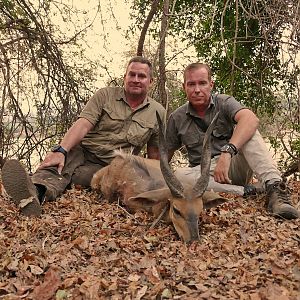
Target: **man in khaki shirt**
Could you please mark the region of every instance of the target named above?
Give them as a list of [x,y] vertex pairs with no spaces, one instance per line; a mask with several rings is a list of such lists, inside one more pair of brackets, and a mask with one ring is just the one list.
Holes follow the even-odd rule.
[[[137,155],[146,144],[148,157],[154,159],[159,159],[158,142],[158,126],[155,112],[157,111],[162,119],[166,119],[166,111],[162,106],[147,95],[153,80],[151,62],[141,57],[134,57],[129,61],[124,78],[124,87],[108,87],[100,89],[91,97],[76,121],[67,132],[61,142],[48,153],[36,172],[33,176],[29,177],[18,160],[8,160],[2,168],[2,179],[4,187],[15,203],[20,207],[23,214],[37,216],[41,215],[41,204],[46,200],[50,201],[62,194],[71,183],[88,187],[94,173],[111,162],[114,157],[114,150],[120,149]],[[15,178],[20,179],[17,186]]]

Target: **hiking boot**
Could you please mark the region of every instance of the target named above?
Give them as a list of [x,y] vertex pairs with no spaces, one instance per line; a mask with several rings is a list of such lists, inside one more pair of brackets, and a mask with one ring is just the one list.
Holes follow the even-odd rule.
[[299,213],[292,205],[290,199],[290,194],[284,182],[275,182],[275,183],[266,185],[267,197],[267,210],[274,215],[286,219],[295,219],[299,217]]
[[3,185],[7,193],[12,199],[15,204],[20,208],[22,214],[29,216],[40,216],[42,211],[40,203],[37,194],[37,190],[35,186],[32,182],[29,176],[21,164],[18,160],[7,160],[2,169],[2,179]]

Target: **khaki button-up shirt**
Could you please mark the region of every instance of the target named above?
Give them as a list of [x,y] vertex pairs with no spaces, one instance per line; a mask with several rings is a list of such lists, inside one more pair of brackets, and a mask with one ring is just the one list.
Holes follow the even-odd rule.
[[164,121],[166,117],[166,113],[163,106],[149,97],[146,97],[145,101],[133,111],[126,100],[124,89],[120,87],[107,87],[97,91],[88,102],[79,117],[86,119],[95,126],[85,137],[82,141],[82,145],[90,152],[94,154],[103,162],[108,164],[114,157],[114,150],[122,150],[136,154],[142,149],[144,145],[153,146],[158,147],[158,126],[156,118],[156,110]]

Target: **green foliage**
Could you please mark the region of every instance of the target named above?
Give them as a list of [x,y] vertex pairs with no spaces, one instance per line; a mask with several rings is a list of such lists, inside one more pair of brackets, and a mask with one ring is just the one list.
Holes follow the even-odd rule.
[[297,139],[291,142],[291,147],[294,154],[295,152],[296,157],[300,157],[300,138]]
[[[283,80],[282,65],[279,59],[280,47],[283,31],[287,25],[284,20],[273,20],[268,11],[272,7],[272,3],[267,3],[269,7],[261,2],[243,2],[243,6],[239,5],[237,10],[234,2],[228,2],[211,0],[205,1],[177,0],[174,7],[174,16],[170,20],[168,35],[180,37],[195,47],[199,60],[208,63],[212,69],[216,85],[216,89],[220,92],[234,95],[239,101],[252,108],[255,112],[262,111],[270,115],[274,113],[276,98],[274,94],[280,81]],[[139,0],[134,2],[135,16],[141,26],[149,7],[149,1]],[[155,24],[150,32],[154,37],[157,33],[161,16],[161,11],[154,20]],[[286,15],[286,7],[280,4],[278,10],[281,14]]]
[[[260,25],[258,20],[248,18],[240,7],[238,11],[238,21],[236,24],[237,13],[234,7],[228,7],[223,17],[224,1],[217,1],[218,6],[215,8],[215,1],[206,1],[205,5],[199,4],[201,19],[198,23],[196,29],[189,33],[189,37],[194,45],[198,54],[199,59],[209,63],[215,76],[217,90],[223,93],[232,94],[243,103],[249,106],[256,112],[258,108],[268,110],[271,114],[273,106],[275,100],[270,91],[271,87],[276,86],[277,82],[279,66],[278,53],[279,47],[268,48],[264,40],[260,39]],[[270,55],[264,55],[267,50]]]
[[175,89],[173,93],[173,101],[170,103],[169,108],[170,111],[174,111],[177,108],[181,106],[186,103],[187,99],[186,100],[186,96],[183,90],[181,89]]
[[[170,8],[174,9],[169,20],[169,25],[167,35],[185,42],[195,48],[198,60],[211,66],[215,83],[215,90],[221,93],[233,95],[236,99],[256,112],[259,117],[267,123],[263,126],[268,129],[265,133],[270,137],[270,142],[275,150],[288,152],[290,157],[299,157],[299,149],[300,121],[299,117],[300,107],[299,80],[300,76],[299,59],[300,42],[299,37],[299,26],[300,22],[299,5],[292,0],[242,1],[204,0],[178,0],[170,3]],[[141,29],[152,1],[135,0],[132,15],[137,21],[137,28]],[[162,13],[160,9],[153,20],[149,35],[154,39],[158,39]],[[171,110],[175,109],[186,101],[181,89],[172,91]],[[284,146],[281,140],[289,133],[288,144]],[[281,156],[284,164],[288,161],[286,153]]]

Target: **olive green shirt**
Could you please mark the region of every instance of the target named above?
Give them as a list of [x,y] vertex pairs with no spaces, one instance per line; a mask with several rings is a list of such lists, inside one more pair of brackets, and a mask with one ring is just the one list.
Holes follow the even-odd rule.
[[[170,116],[167,123],[166,137],[167,141],[167,146],[169,150],[176,150],[183,146],[186,148],[188,155],[189,163],[191,167],[198,166],[201,162],[202,147],[205,134],[205,126],[208,127],[217,111],[220,111],[218,119],[212,134],[212,157],[221,154],[220,148],[230,140],[236,123],[234,120],[235,114],[240,110],[244,108],[234,97],[220,94],[216,94],[211,97],[211,102],[207,110],[206,110],[204,118],[200,118],[190,103],[188,102],[175,110]],[[204,129],[200,127],[194,119],[197,119],[204,123]]]
[[98,90],[90,99],[79,116],[79,118],[85,118],[94,125],[94,128],[86,135],[82,141],[82,145],[90,152],[96,155],[98,159],[107,164],[114,158],[114,150],[118,150],[122,149],[126,152],[132,152],[137,155],[145,145],[158,147],[158,125],[156,117],[156,111],[158,112],[162,120],[166,120],[166,112],[163,106],[149,97],[146,97],[145,101],[133,111],[130,106],[126,101],[124,90],[122,87],[107,87]]

